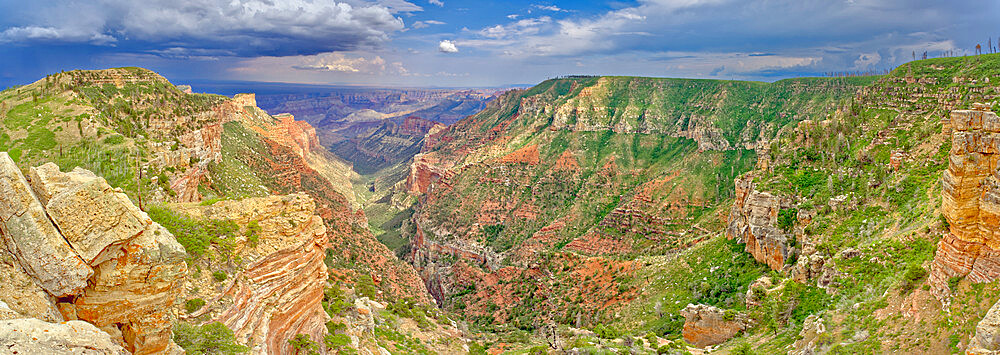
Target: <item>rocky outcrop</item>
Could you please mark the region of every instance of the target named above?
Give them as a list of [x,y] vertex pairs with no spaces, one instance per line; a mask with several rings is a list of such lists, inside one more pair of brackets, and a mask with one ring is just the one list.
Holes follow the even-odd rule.
[[252,126],[253,129],[265,137],[290,148],[298,155],[304,158],[306,154],[315,148],[320,146],[315,129],[308,123],[304,121],[296,121],[293,115],[286,113],[273,116],[276,122],[271,126]]
[[90,323],[75,320],[63,323],[51,323],[32,318],[23,318],[8,320],[0,320],[0,348],[4,354],[74,354],[91,355],[130,354],[123,348],[114,342],[109,334],[103,332]]
[[701,348],[722,343],[732,338],[740,332],[747,329],[749,321],[746,316],[731,310],[723,310],[714,306],[690,304],[679,312],[685,318],[685,322],[682,333],[685,341],[697,347]]
[[990,309],[984,317],[978,324],[976,328],[976,333],[972,338],[967,348],[966,353],[970,355],[975,354],[995,354],[1000,353],[1000,302],[996,302]]
[[413,194],[422,194],[426,193],[432,184],[446,175],[447,168],[441,166],[442,162],[438,159],[436,153],[421,153],[414,156],[406,182],[407,191]]
[[734,239],[746,245],[745,249],[759,262],[766,263],[772,270],[781,270],[784,266],[787,259],[793,251],[788,246],[789,235],[777,227],[777,220],[781,205],[779,198],[771,193],[756,191],[752,176],[746,176],[735,179],[735,201],[729,215],[726,233],[727,239]]
[[192,318],[211,312],[213,320],[222,322],[232,329],[240,342],[250,344],[256,354],[289,354],[295,352],[287,342],[298,334],[308,334],[313,339],[322,339],[326,331],[324,324],[328,318],[322,307],[323,292],[328,275],[324,259],[326,245],[326,228],[322,219],[317,215],[315,201],[304,193],[285,196],[272,196],[261,198],[251,198],[240,201],[222,201],[210,206],[182,206],[180,210],[196,217],[229,220],[243,226],[255,222],[261,227],[255,244],[243,239],[236,244],[237,252],[247,264],[233,279],[231,283]]
[[973,109],[952,111],[950,119],[945,128],[951,131],[952,139],[948,170],[944,172],[942,180],[942,213],[948,222],[949,232],[939,243],[929,278],[933,294],[943,301],[950,296],[947,280],[956,277],[968,277],[973,283],[988,282],[1000,279],[1000,179],[1000,173],[997,169],[997,161],[1000,156],[1000,118],[985,105],[975,104]]
[[[52,163],[31,169],[31,187],[5,153],[0,153],[0,164],[3,178],[1,188],[11,193],[0,194],[6,211],[28,210],[16,218],[5,218],[2,233],[7,250],[13,258],[49,295],[49,305],[53,302],[52,297],[60,297],[55,306],[63,320],[84,320],[103,330],[128,351],[137,354],[160,353],[177,349],[171,340],[172,313],[168,310],[173,304],[178,291],[178,282],[186,272],[185,251],[170,233],[152,221],[130,201],[126,195],[110,187],[105,180],[81,169],[64,174]],[[28,299],[11,297],[4,291],[5,302],[18,304],[29,311],[27,316],[48,318],[40,297],[28,287]],[[16,270],[8,270],[18,281]],[[35,196],[39,196],[45,203],[44,207]],[[34,223],[24,222],[29,215]]]
[[0,234],[7,251],[15,256],[22,267],[50,294],[56,297],[61,297],[79,294],[87,285],[87,281],[95,272],[66,241],[49,218],[19,169],[7,153],[0,153],[0,223]]

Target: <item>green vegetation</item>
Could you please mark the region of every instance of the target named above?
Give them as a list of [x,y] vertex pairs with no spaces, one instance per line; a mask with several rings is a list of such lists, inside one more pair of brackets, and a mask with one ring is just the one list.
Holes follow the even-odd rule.
[[[231,220],[195,219],[161,206],[148,206],[147,212],[152,219],[170,231],[191,257],[196,258],[204,255],[210,245],[215,245],[225,249],[229,247],[228,242],[233,240],[239,234],[239,227]],[[225,279],[224,272],[221,277]]]
[[318,355],[320,350],[319,344],[312,340],[309,335],[305,334],[297,334],[293,339],[289,339],[288,342],[295,350],[297,355],[298,354]]
[[184,307],[187,313],[192,313],[202,308],[206,303],[204,299],[199,298],[189,299],[189,300],[185,301]]
[[240,345],[235,342],[233,332],[220,322],[215,322],[201,326],[196,326],[181,322],[174,326],[173,333],[173,338],[176,343],[185,350],[187,354],[197,355],[208,354],[228,355],[229,354],[241,354],[250,351],[247,347]]

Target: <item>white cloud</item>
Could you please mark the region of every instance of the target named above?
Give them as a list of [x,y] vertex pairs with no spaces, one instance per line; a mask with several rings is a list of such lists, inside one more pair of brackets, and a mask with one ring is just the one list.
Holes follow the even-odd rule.
[[0,43],[9,42],[38,41],[58,41],[87,42],[98,45],[107,45],[118,41],[113,37],[107,34],[90,31],[78,31],[73,29],[65,28],[30,26],[23,27],[12,27],[0,32]]
[[443,8],[444,4],[442,1],[438,0],[428,0],[428,3],[434,5],[436,5]]
[[434,20],[427,20],[423,21],[417,21],[412,24],[411,27],[415,29],[420,29],[429,27],[432,25],[441,25],[446,24],[445,22]]
[[510,14],[506,16],[508,19],[512,19],[512,20],[516,19],[521,15],[517,14]]
[[532,7],[542,10],[557,12],[569,12],[569,10],[566,10],[554,5],[547,5],[533,4]]
[[484,37],[498,39],[512,37],[518,37],[536,34],[540,32],[543,26],[552,23],[552,19],[547,16],[542,16],[544,17],[523,19],[506,25],[497,25],[480,30],[478,34]]
[[455,43],[449,40],[442,40],[439,44],[438,48],[440,52],[447,53],[456,53],[459,51]]

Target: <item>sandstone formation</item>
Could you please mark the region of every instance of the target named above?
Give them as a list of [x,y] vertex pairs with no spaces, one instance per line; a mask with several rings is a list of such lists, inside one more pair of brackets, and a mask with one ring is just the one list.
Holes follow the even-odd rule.
[[997,169],[997,161],[1000,156],[1000,119],[995,113],[988,111],[987,105],[975,104],[971,110],[953,110],[945,129],[951,131],[952,145],[949,157],[949,165],[942,178],[942,203],[941,210],[949,225],[949,233],[939,242],[929,278],[933,293],[941,300],[947,300],[951,291],[947,285],[948,278],[967,277],[974,283],[989,282],[1000,278],[1000,179],[1000,173]]
[[[58,309],[60,319],[85,321],[97,326],[128,351],[137,354],[159,353],[176,349],[171,339],[172,314],[169,310],[177,294],[179,281],[186,271],[185,252],[170,233],[153,222],[122,193],[111,188],[104,179],[80,169],[64,174],[52,163],[31,170],[31,187],[5,153],[0,153],[1,188],[11,193],[0,194],[5,211],[28,210],[34,213],[21,212],[22,219],[5,218],[2,233],[7,249],[20,266],[52,297],[60,297],[54,308]],[[26,297],[18,297],[7,292],[0,293],[4,302],[19,305],[27,316],[51,319],[41,297],[29,287],[25,287]],[[6,268],[14,282],[24,283],[15,270]],[[23,222],[25,216],[34,216],[34,225]],[[75,280],[76,287],[55,287],[71,283],[65,280]],[[76,268],[65,270],[65,260],[74,260],[70,265]],[[47,202],[44,209],[35,196],[39,196]],[[48,298],[49,306],[57,300]],[[48,239],[37,239],[46,234]]]
[[312,198],[304,194],[259,198],[250,198],[239,201],[221,201],[211,206],[193,206],[181,207],[182,211],[200,218],[225,219],[245,226],[255,221],[261,228],[256,245],[243,240],[238,243],[238,252],[247,263],[226,288],[220,292],[203,308],[192,317],[211,312],[213,321],[220,321],[234,331],[238,341],[252,346],[254,354],[289,354],[295,352],[287,342],[298,334],[308,334],[313,339],[322,339],[326,331],[324,324],[328,318],[322,307],[323,293],[328,275],[324,259],[326,245],[326,228],[321,218],[316,215],[316,205]]
[[731,310],[725,311],[714,306],[690,304],[679,312],[685,318],[685,322],[682,333],[685,341],[697,347],[701,348],[722,343],[732,338],[738,333],[748,328],[748,321],[745,315],[739,314]]
[[100,330],[90,323],[76,320],[60,323],[49,323],[35,318],[20,318],[22,319],[0,320],[0,353],[7,354],[70,354],[93,355],[130,354],[126,350],[112,340],[110,335]]
[[726,233],[727,239],[734,239],[746,245],[745,249],[759,262],[766,263],[772,270],[780,270],[784,267],[786,260],[793,251],[788,246],[789,235],[777,227],[777,220],[781,205],[779,198],[769,193],[757,191],[751,175],[735,179],[735,201],[729,215]]

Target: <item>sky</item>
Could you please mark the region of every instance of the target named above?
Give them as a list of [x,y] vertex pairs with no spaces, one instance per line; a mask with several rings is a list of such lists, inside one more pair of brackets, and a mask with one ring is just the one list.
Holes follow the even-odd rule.
[[140,66],[159,72],[176,84],[200,81],[248,81],[401,87],[490,87],[535,83],[562,75],[626,75],[771,81],[796,76],[821,76],[829,72],[887,70],[928,52],[929,56],[972,54],[977,43],[986,48],[988,37],[995,47],[1000,36],[1000,0],[667,0],[609,1],[511,0],[507,1],[409,0],[0,0],[0,88],[33,82],[47,74],[64,70]]

